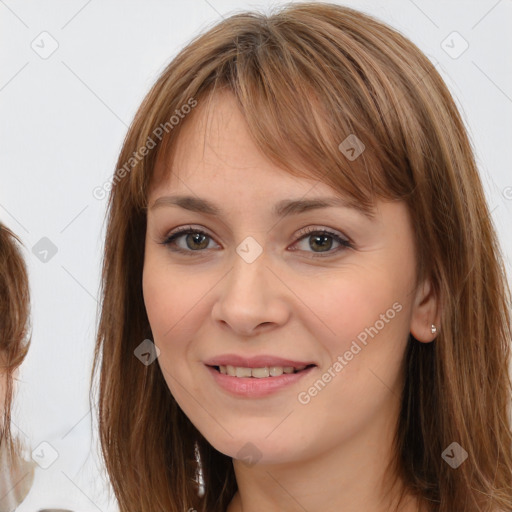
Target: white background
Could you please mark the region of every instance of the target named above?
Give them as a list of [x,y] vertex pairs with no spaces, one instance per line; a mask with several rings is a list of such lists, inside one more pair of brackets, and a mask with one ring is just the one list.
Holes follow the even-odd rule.
[[[219,0],[164,1],[120,0],[24,1],[0,0],[0,220],[17,232],[23,241],[31,279],[33,334],[31,349],[20,371],[14,416],[14,430],[32,451],[45,441],[57,451],[58,459],[47,469],[38,468],[30,495],[17,510],[24,512],[53,507],[85,512],[116,510],[105,494],[106,485],[97,462],[88,392],[96,325],[105,200],[94,199],[92,190],[110,180],[126,129],[146,92],[171,58],[196,34],[237,10],[276,6],[280,3]],[[474,144],[486,193],[510,273],[512,249],[512,237],[509,225],[512,209],[512,60],[510,60],[512,0],[448,0],[340,1],[371,14],[397,28],[419,46],[437,66],[456,99]],[[446,53],[441,44],[455,30],[470,44],[467,50],[455,59]],[[58,252],[44,264],[31,250],[45,236],[55,245]],[[52,38],[59,44],[55,53],[43,60],[30,45],[51,49]],[[447,41],[458,52],[463,41],[452,35]]]

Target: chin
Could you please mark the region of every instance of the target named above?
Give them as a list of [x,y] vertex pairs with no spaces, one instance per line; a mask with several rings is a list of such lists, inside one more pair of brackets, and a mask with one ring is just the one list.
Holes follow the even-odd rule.
[[268,438],[268,434],[271,430],[260,430],[252,436],[249,431],[242,437],[215,439],[205,436],[209,443],[218,451],[229,457],[237,460],[249,467],[258,464],[275,464],[291,462],[296,460],[298,453],[295,445],[288,435],[288,440],[292,441],[289,445],[283,444],[280,440]]

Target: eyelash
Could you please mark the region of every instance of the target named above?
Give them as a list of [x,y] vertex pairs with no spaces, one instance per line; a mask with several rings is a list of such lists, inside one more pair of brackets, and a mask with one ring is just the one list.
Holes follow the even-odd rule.
[[[310,235],[326,235],[333,238],[336,242],[340,243],[340,247],[323,253],[312,253],[311,257],[329,257],[343,250],[355,248],[352,242],[343,238],[335,232],[325,229],[320,229],[313,227],[308,227],[301,230],[298,234],[301,237],[296,241],[298,242]],[[204,251],[205,249],[195,251],[191,250],[185,250],[176,246],[172,247],[173,242],[180,237],[187,234],[202,234],[213,240],[209,234],[201,229],[190,226],[184,226],[168,236],[160,243],[163,245],[168,247],[171,251],[176,252],[190,256],[194,256]]]

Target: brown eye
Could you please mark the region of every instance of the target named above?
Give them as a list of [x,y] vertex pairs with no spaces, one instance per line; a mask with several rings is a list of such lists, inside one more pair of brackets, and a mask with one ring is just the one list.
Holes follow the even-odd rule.
[[[323,252],[327,256],[336,254],[341,251],[347,248],[353,248],[353,245],[347,240],[341,237],[338,233],[327,230],[320,230],[316,228],[307,228],[299,234],[303,234],[296,244],[300,243],[304,244],[300,250],[312,253],[312,256],[324,256]],[[331,250],[333,248],[333,244],[338,244],[338,246]]]
[[207,233],[199,229],[187,227],[176,232],[167,237],[162,243],[162,245],[168,246],[170,250],[183,253],[190,254],[201,252],[205,249],[207,249],[212,239]]

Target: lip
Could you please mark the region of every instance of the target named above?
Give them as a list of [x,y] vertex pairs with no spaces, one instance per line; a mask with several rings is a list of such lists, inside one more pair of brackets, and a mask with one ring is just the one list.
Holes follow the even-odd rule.
[[235,354],[224,354],[212,358],[203,362],[208,366],[212,366],[229,365],[238,367],[253,368],[260,368],[274,366],[290,367],[292,366],[296,368],[303,366],[313,365],[318,366],[314,361],[300,361],[282,358],[275,356],[265,354],[256,356],[246,357]]
[[281,376],[260,378],[248,377],[237,377],[222,374],[212,366],[205,366],[212,376],[215,382],[224,390],[235,396],[247,398],[260,398],[268,396],[292,385],[298,382],[317,368],[315,365],[296,373],[286,374],[282,374]]

